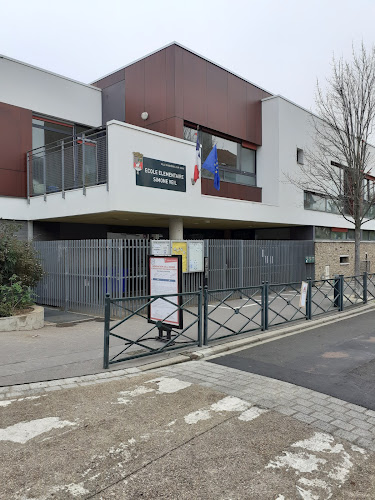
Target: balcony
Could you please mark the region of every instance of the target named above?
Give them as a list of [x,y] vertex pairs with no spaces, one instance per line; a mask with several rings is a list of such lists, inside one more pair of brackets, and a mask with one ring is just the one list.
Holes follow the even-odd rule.
[[31,197],[44,196],[45,201],[47,194],[60,192],[65,199],[65,192],[69,190],[81,189],[86,195],[86,187],[107,184],[108,178],[107,155],[107,132],[106,128],[90,130],[77,136],[69,137],[27,152],[27,195],[29,202]]

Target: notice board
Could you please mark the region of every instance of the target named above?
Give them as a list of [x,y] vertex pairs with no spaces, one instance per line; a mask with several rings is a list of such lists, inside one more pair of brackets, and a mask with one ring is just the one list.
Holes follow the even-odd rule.
[[170,240],[151,240],[151,254],[155,256],[159,255],[170,256],[171,254],[171,247]]
[[182,259],[182,272],[187,274],[188,270],[188,248],[187,241],[172,241],[171,244],[171,251],[172,255],[181,255]]
[[[148,268],[149,272],[149,295],[153,296],[158,295],[168,295],[181,293],[182,287],[182,274],[181,270],[182,256],[170,256],[172,257],[156,256],[149,256],[149,264]],[[182,312],[179,308],[181,296],[167,297],[167,300],[157,299],[149,304],[148,309],[148,321],[155,324],[159,322],[163,325],[171,325],[182,329]]]
[[188,252],[189,272],[204,272],[204,242],[200,240],[189,240],[188,243]]

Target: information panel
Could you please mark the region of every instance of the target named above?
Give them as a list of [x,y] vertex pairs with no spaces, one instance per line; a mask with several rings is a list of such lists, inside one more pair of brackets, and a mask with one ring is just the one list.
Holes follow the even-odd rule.
[[189,272],[204,272],[204,241],[192,240],[188,242],[188,254],[189,268]]
[[170,256],[171,254],[171,247],[170,240],[151,240],[151,254],[157,256],[157,255]]
[[155,188],[186,192],[186,166],[144,157],[143,160],[143,168],[137,171],[136,172],[136,185]]
[[187,274],[188,270],[188,254],[187,241],[172,241],[171,244],[171,250],[172,255],[181,255],[182,257],[182,272]]
[[[149,295],[165,295],[181,293],[182,286],[181,265],[181,256],[166,257],[160,256],[149,256]],[[160,322],[164,325],[172,325],[182,329],[182,313],[178,306],[180,303],[180,297],[168,297],[167,301],[162,299],[157,299],[149,305],[148,312],[148,318],[149,322]]]

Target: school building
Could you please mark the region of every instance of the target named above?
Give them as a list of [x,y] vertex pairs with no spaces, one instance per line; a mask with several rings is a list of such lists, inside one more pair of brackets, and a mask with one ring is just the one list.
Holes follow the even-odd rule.
[[[291,101],[267,91],[177,43],[172,43],[88,85],[0,55],[0,217],[5,220],[16,220],[22,224],[21,234],[31,240],[70,240],[115,238],[174,239],[311,240],[315,243],[315,277],[354,273],[354,232],[351,225],[338,214],[325,198],[312,190],[304,192],[287,181],[286,174],[297,176],[307,148],[313,147],[312,130],[309,112]],[[197,132],[201,143],[202,164],[213,146],[217,145],[221,190],[214,189],[213,174],[203,169],[197,183],[193,181]],[[362,259],[367,269],[375,268],[375,222],[368,222],[363,229]]]

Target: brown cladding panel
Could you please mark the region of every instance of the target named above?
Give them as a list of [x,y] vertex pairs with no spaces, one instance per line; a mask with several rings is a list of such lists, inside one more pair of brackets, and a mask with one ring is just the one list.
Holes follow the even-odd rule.
[[102,89],[115,84],[119,82],[124,80],[125,76],[125,71],[126,70],[123,69],[111,74],[104,78],[93,83],[92,85]]
[[216,130],[228,130],[228,73],[224,70],[208,62],[206,63],[207,81],[206,103],[207,109],[207,127]]
[[220,181],[220,189],[219,191],[214,188],[214,184],[212,179],[201,178],[201,190],[202,194],[233,199],[245,200],[247,201],[262,202],[262,189],[258,187],[247,186]]
[[[4,196],[25,197],[27,196],[26,191],[26,172],[20,171],[16,171],[4,169],[0,169],[0,196]],[[6,218],[6,213],[1,215]]]
[[175,116],[175,55],[175,45],[166,48],[166,114],[167,118],[171,118]]
[[207,65],[206,61],[184,50],[183,53],[183,118],[188,121],[202,125],[207,127],[207,81],[206,76],[207,70],[206,65]]
[[141,60],[125,69],[125,119],[127,123],[144,127],[145,123],[141,118],[140,114],[145,110],[145,60]]
[[247,113],[246,109],[247,99],[246,82],[231,74],[228,74],[228,130],[230,130],[232,136],[240,138],[247,137]]
[[1,195],[16,196],[26,196],[26,152],[32,149],[32,111],[3,103],[0,103],[0,192]]
[[175,116],[184,119],[184,78],[183,61],[184,49],[178,46],[174,46],[175,48]]
[[145,109],[142,111],[147,111],[149,115],[147,122],[147,125],[167,119],[166,118],[166,51],[160,51],[145,59]]

